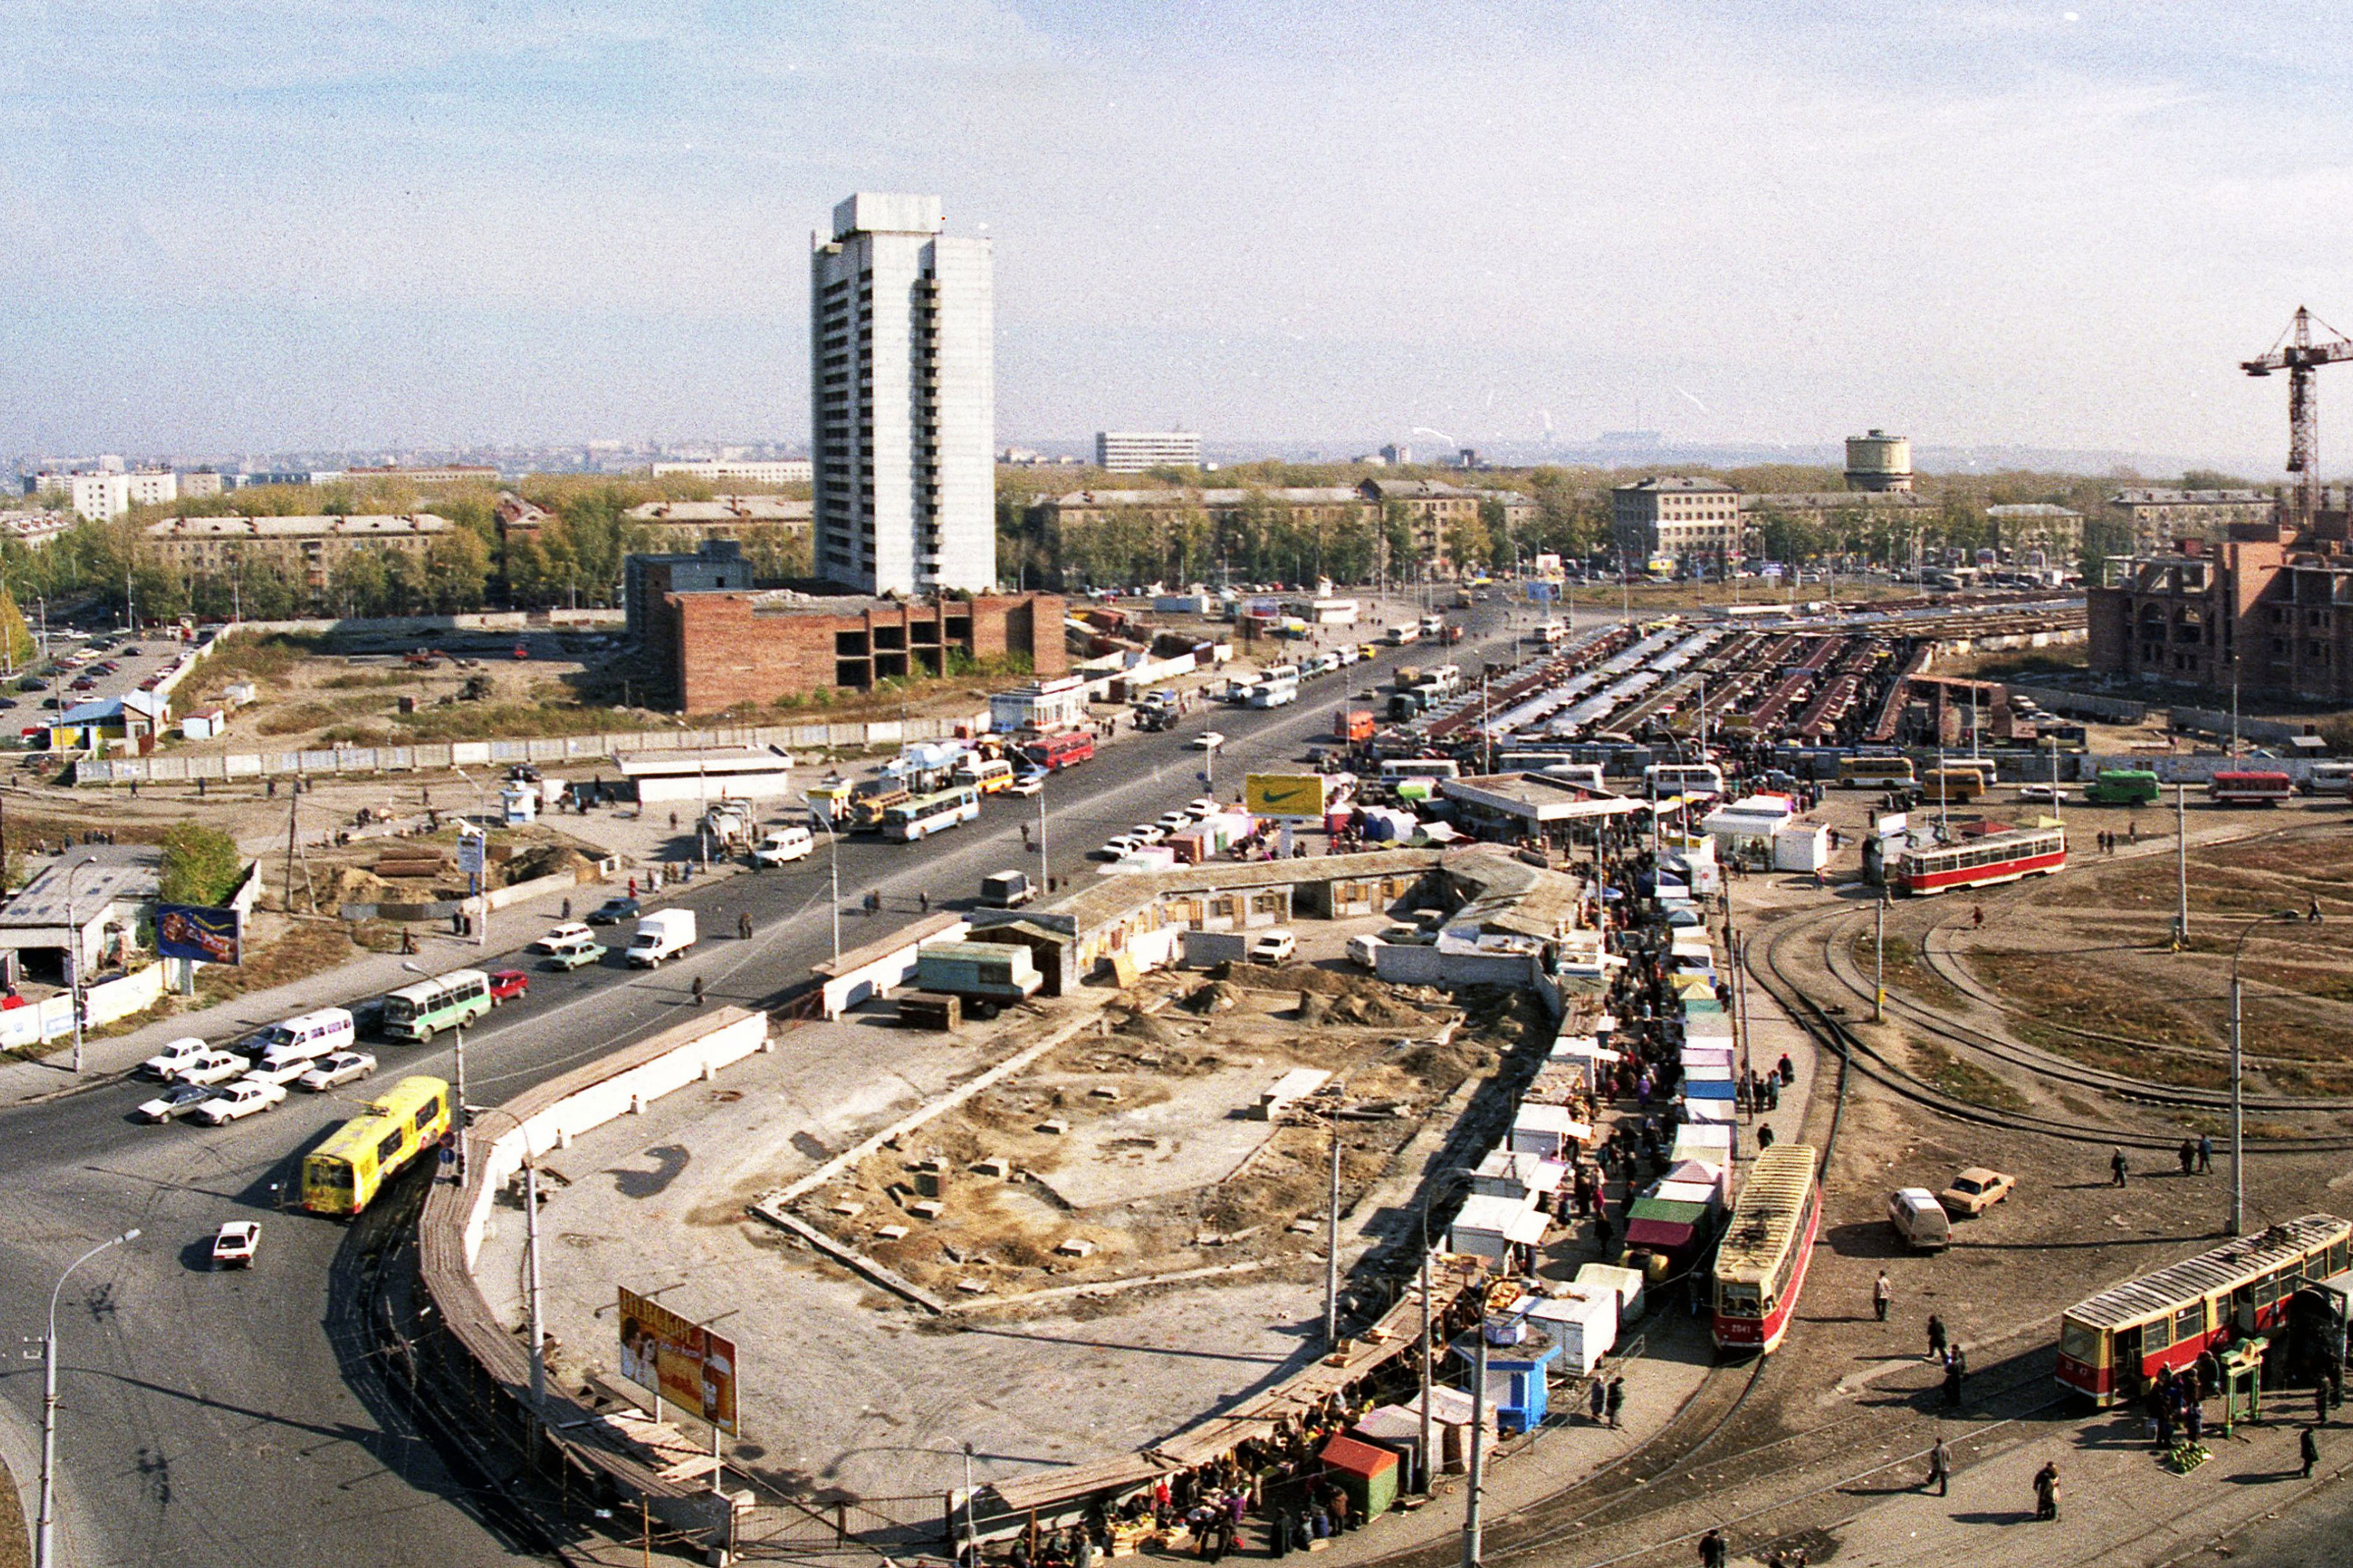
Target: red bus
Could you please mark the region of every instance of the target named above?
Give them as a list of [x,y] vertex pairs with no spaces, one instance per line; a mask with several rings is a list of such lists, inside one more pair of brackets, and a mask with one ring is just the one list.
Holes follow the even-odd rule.
[[2288,801],[2293,792],[2293,782],[2285,772],[2247,770],[2217,772],[2209,782],[2209,797],[2214,804],[2233,805],[2274,805]]
[[1093,758],[1096,752],[1095,739],[1086,732],[1070,732],[1045,737],[1024,747],[1023,753],[1035,764],[1056,772]]
[[1788,1143],[1767,1148],[1756,1160],[1720,1244],[1714,1271],[1713,1333],[1715,1344],[1722,1350],[1773,1352],[1784,1340],[1806,1277],[1820,1220],[1820,1194],[1816,1175],[1816,1152],[1809,1145]]
[[2059,1384],[2105,1406],[2137,1397],[2164,1368],[2188,1368],[2210,1344],[2262,1333],[2281,1321],[2297,1287],[2345,1270],[2352,1226],[2332,1215],[2314,1214],[2279,1224],[2102,1292],[2063,1314],[2056,1372]]

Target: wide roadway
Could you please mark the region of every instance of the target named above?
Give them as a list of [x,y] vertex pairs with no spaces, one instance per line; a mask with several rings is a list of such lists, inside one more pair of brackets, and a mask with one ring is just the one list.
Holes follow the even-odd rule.
[[[134,1123],[128,1113],[153,1087],[116,1080],[46,1103],[0,1111],[0,1331],[37,1337],[58,1272],[93,1245],[134,1226],[142,1238],[84,1264],[61,1297],[60,1560],[81,1568],[360,1561],[455,1565],[510,1560],[525,1548],[507,1533],[494,1500],[486,1507],[375,1393],[366,1339],[351,1321],[357,1258],[350,1227],[289,1207],[301,1154],[389,1078],[409,1071],[454,1076],[447,1043],[428,1048],[378,1045],[379,1078],[325,1097],[297,1093],[280,1110],[222,1129]],[[530,995],[501,1007],[468,1037],[468,1099],[482,1106],[690,1016],[697,976],[713,1002],[755,1003],[798,981],[830,951],[828,850],[790,868],[691,883],[673,902],[696,909],[702,940],[695,952],[651,973],[605,965],[565,975],[533,970]],[[1106,837],[1203,793],[1192,737],[1212,727],[1228,738],[1214,767],[1219,794],[1230,798],[1248,769],[1288,762],[1395,663],[1443,661],[1427,647],[1401,650],[1309,683],[1298,706],[1261,712],[1217,708],[1187,716],[1174,733],[1126,738],[1048,784],[1044,799],[1056,874],[1092,875],[1089,853]],[[988,871],[1028,866],[1019,829],[1038,820],[1038,800],[997,797],[975,822],[917,846],[847,837],[839,843],[842,944],[858,947],[917,917],[923,895],[935,908],[967,900]],[[34,1508],[41,1390],[37,1360],[0,1363],[0,1447]],[[260,1218],[259,1257],[251,1271],[210,1270],[208,1242],[222,1221]],[[1465,664],[1509,649],[1503,608],[1485,605],[1464,616],[1472,637],[1442,657]],[[441,969],[480,961],[471,951],[438,943],[422,961]],[[321,979],[320,1005],[343,999],[331,974]],[[870,889],[883,900],[880,915],[858,912]],[[750,942],[734,937],[743,912],[754,921]]]

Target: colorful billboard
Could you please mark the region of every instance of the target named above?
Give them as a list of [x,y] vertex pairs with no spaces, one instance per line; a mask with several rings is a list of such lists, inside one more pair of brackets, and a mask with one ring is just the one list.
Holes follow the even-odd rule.
[[156,948],[160,956],[230,965],[241,963],[241,913],[234,908],[219,909],[174,904],[160,904],[155,918]]
[[619,1374],[733,1436],[740,1436],[736,1391],[737,1350],[733,1341],[689,1321],[624,1287],[618,1290],[620,1348]]
[[1255,816],[1321,821],[1330,808],[1338,781],[1335,776],[1314,773],[1250,773],[1245,776],[1245,809]]

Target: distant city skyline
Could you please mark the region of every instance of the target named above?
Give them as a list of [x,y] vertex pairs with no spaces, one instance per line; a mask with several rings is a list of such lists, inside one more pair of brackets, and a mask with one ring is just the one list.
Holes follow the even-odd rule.
[[[2286,443],[2284,385],[2240,374],[2301,303],[2348,325],[2343,74],[2309,16],[2261,8],[1796,4],[1740,15],[1681,0],[1620,13],[1504,4],[1313,10],[1270,3],[1187,14],[1130,4],[955,4],[654,12],[613,4],[510,15],[414,2],[335,14],[227,0],[143,14],[63,4],[22,16],[0,78],[0,451],[448,450],[750,431],[807,449],[806,217],[852,189],[942,191],[953,227],[996,241],[998,443],[1082,447],[1092,431],[1186,425],[1212,447],[1365,451],[1425,428],[1503,455],[1644,425],[1685,448],[1829,445],[1873,425],[1930,447],[2071,449],[2278,479]],[[2321,375],[2322,460],[2331,479],[2353,472],[2353,396]],[[34,68],[65,58],[107,58],[105,72]]]

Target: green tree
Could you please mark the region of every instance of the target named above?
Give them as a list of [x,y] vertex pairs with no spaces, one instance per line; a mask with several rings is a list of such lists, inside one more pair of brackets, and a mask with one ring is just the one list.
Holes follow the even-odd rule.
[[1419,553],[1415,542],[1412,510],[1409,504],[1400,500],[1391,500],[1383,503],[1380,523],[1380,545],[1388,573],[1394,577],[1409,574]]
[[158,893],[162,901],[208,907],[216,907],[232,892],[245,864],[234,839],[221,830],[201,823],[181,822],[168,829],[164,839]]

